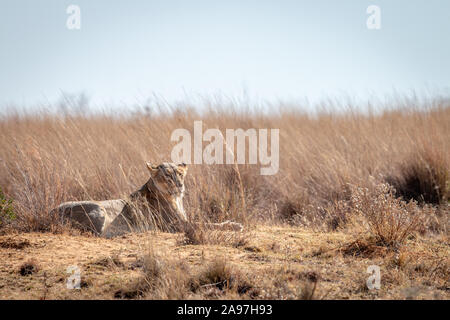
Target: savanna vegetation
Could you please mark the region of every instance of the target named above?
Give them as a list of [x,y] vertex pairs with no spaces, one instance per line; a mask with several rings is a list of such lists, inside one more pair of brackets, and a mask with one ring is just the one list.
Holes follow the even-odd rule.
[[[297,107],[273,106],[268,113],[256,108],[239,108],[227,105],[213,106],[201,112],[188,106],[122,115],[69,113],[62,116],[51,113],[9,114],[0,118],[0,253],[0,298],[61,298],[106,299],[151,298],[162,299],[193,298],[298,299],[449,298],[449,218],[450,102],[442,98],[420,103],[407,99],[381,111],[356,106],[337,111],[324,108],[313,114],[302,112]],[[218,128],[224,132],[226,128],[275,128],[280,130],[279,172],[274,175],[260,176],[259,165],[190,165],[186,181],[185,209],[193,222],[237,221],[245,225],[245,232],[216,231],[203,227],[185,234],[166,234],[156,230],[115,239],[96,238],[61,225],[48,212],[63,201],[111,199],[125,197],[149,179],[145,162],[159,163],[169,161],[174,143],[170,141],[171,133],[178,128],[192,129],[194,120],[202,120],[204,128]],[[66,267],[75,264],[81,266],[83,277],[81,290],[65,290]],[[368,265],[380,265],[382,277],[380,290],[369,290],[366,285]]]

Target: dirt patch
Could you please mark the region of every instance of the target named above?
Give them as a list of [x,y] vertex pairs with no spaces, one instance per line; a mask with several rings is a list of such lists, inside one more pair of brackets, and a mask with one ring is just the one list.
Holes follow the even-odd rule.
[[[324,297],[328,299],[406,299],[402,289],[411,286],[426,286],[430,289],[421,293],[418,297],[433,299],[435,295],[444,298],[450,297],[448,286],[448,238],[444,236],[433,238],[417,237],[409,240],[397,251],[380,246],[373,242],[355,241],[354,236],[341,232],[315,232],[289,226],[257,226],[247,246],[235,248],[227,244],[219,245],[180,245],[176,242],[180,234],[155,233],[130,234],[122,238],[107,239],[75,235],[43,233],[28,233],[0,237],[0,242],[13,243],[10,248],[0,248],[0,299],[7,299],[152,299],[315,299]],[[381,290],[375,292],[366,290],[367,266],[373,264],[381,265],[384,282]],[[81,278],[81,290],[69,290],[66,285],[70,275],[67,270],[71,266],[78,266]],[[156,259],[144,259],[154,250]],[[25,242],[22,250],[15,249]],[[318,251],[323,253],[317,255],[311,254]]]

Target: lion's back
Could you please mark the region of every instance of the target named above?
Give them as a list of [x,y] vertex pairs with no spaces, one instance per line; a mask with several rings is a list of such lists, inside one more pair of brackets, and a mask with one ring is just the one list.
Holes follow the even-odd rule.
[[117,199],[119,200],[93,201],[76,201],[64,202],[54,209],[49,213],[55,215],[64,222],[70,222],[71,224],[84,230],[91,231],[97,234],[102,234],[106,226],[108,226],[123,210],[125,203],[123,200]]

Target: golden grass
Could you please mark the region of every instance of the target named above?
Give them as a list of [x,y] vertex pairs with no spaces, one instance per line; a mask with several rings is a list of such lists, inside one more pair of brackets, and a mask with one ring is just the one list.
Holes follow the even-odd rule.
[[[448,259],[450,127],[450,104],[440,101],[412,109],[399,109],[377,113],[349,111],[343,113],[323,112],[313,116],[282,108],[270,114],[257,111],[231,109],[198,113],[191,109],[179,110],[155,115],[143,113],[119,117],[103,115],[57,117],[51,114],[5,116],[0,119],[0,185],[3,203],[9,208],[0,212],[1,247],[5,255],[0,270],[0,298],[122,298],[177,299],[184,298],[307,299],[388,298],[448,296]],[[155,232],[109,240],[95,238],[58,224],[48,212],[63,201],[115,199],[129,195],[149,179],[145,161],[156,163],[170,161],[172,131],[178,128],[192,129],[194,120],[203,120],[203,129],[252,128],[280,129],[280,171],[274,176],[261,176],[258,165],[190,165],[186,181],[185,209],[194,227],[188,233],[171,235]],[[85,271],[81,291],[63,291],[66,267],[72,264],[81,265]],[[365,288],[366,268],[370,263],[384,267],[383,290],[374,292]],[[209,230],[207,222],[222,222],[227,219],[245,224],[245,233]],[[37,256],[36,269],[23,264]],[[159,248],[158,252],[149,251],[143,240]],[[20,276],[21,266],[33,272],[27,276]],[[42,233],[18,234],[19,232],[50,231],[59,235]]]
[[[268,114],[246,111],[211,111],[199,114],[189,109],[156,115],[137,114],[126,117],[116,117],[104,115],[59,117],[48,114],[3,117],[0,121],[0,185],[7,199],[13,199],[16,218],[13,225],[21,230],[55,230],[55,223],[47,212],[62,202],[72,200],[97,200],[117,198],[127,195],[142,185],[148,178],[145,161],[156,163],[170,160],[170,153],[174,143],[169,142],[173,129],[186,128],[192,131],[194,120],[203,120],[203,128],[220,128],[223,133],[226,128],[280,128],[280,172],[273,176],[260,176],[258,165],[189,165],[185,203],[186,210],[193,221],[220,221],[231,219],[248,224],[255,221],[272,223],[282,220],[296,224],[318,226],[325,224],[336,227],[344,218],[336,208],[336,202],[349,199],[348,184],[371,189],[377,183],[390,182],[398,188],[405,186],[398,194],[415,198],[422,193],[430,202],[447,204],[449,194],[448,175],[450,148],[450,109],[447,101],[411,110],[401,109],[378,114],[349,111],[341,114],[323,113],[313,116],[287,110]],[[417,190],[405,190],[412,185],[407,183],[411,176],[419,182]],[[412,170],[404,169],[409,162]],[[435,189],[437,193],[429,195]]]

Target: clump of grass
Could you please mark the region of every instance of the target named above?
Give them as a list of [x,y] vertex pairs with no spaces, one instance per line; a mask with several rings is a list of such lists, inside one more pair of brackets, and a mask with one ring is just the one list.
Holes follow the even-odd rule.
[[38,272],[40,269],[40,268],[36,260],[37,259],[30,259],[22,264],[19,269],[19,274],[22,276],[26,276],[31,275]]
[[151,252],[143,258],[142,269],[142,276],[131,284],[129,287],[120,289],[115,293],[114,298],[120,298],[132,299],[145,296],[150,290],[154,290],[161,281],[164,273],[162,262],[153,252]]
[[444,204],[450,200],[450,178],[448,164],[441,152],[430,150],[411,154],[399,167],[399,175],[395,177],[388,177],[388,182],[394,186],[397,195],[407,200],[413,199],[421,203]]
[[190,272],[188,267],[182,260],[168,259],[161,258],[152,251],[144,256],[141,264],[142,272],[139,278],[122,288],[116,291],[114,295],[115,298],[128,299],[144,298],[149,299],[185,299],[188,293],[187,286]]
[[352,186],[352,193],[351,200],[348,204],[353,215],[353,228],[358,231],[359,236],[363,235],[364,241],[360,241],[356,243],[357,247],[368,248],[372,246],[380,246],[393,248],[397,248],[403,244],[408,238],[418,232],[424,220],[420,209],[415,201],[411,200],[407,202],[395,197],[395,191],[389,184],[378,184],[371,192],[368,188],[356,187]]
[[234,280],[229,267],[224,260],[216,260],[205,268],[199,276],[198,275],[197,283],[193,283],[194,290],[196,290],[195,287],[200,287],[213,286],[221,290],[225,288],[230,288]]
[[247,294],[251,297],[255,297],[258,293],[254,286],[238,272],[234,271],[229,264],[228,264],[222,259],[218,259],[205,266],[201,272],[190,280],[190,289],[194,292],[206,291],[211,293],[211,289],[216,291],[218,295],[229,293],[231,294],[235,293],[239,295]]
[[227,263],[220,259],[208,264],[198,272],[193,272],[182,259],[172,259],[164,258],[151,252],[145,256],[139,264],[142,272],[140,276],[130,283],[126,284],[121,288],[115,292],[114,297],[122,299],[185,299],[189,297],[200,297],[213,298],[218,296],[227,294],[234,295],[243,295],[247,294],[250,297],[256,297],[257,291],[252,284],[239,273],[233,270]]

